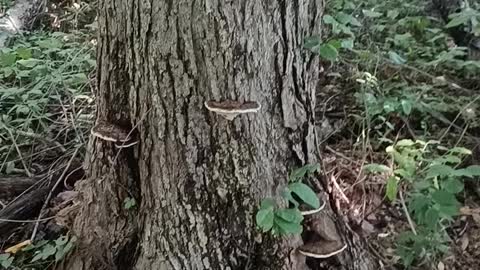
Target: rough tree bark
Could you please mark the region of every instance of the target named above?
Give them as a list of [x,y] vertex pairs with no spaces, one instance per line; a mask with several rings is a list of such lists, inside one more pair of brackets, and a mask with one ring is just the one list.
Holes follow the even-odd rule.
[[[314,123],[315,92],[318,84],[319,60],[301,48],[304,38],[320,31],[323,0],[222,1],[216,0],[178,1],[116,0],[101,0],[99,12],[97,119],[134,129],[140,144],[119,152],[111,143],[92,139],[89,146],[90,154],[86,163],[90,178],[79,185],[81,206],[72,229],[82,240],[63,268],[71,270],[90,269],[306,269],[304,261],[291,251],[302,242],[300,238],[272,239],[259,235],[255,229],[254,214],[262,198],[277,195],[286,184],[286,176],[291,169],[306,163],[318,163]],[[345,236],[350,248],[335,260],[336,269],[373,269],[375,265],[363,248],[362,243],[337,220],[331,209],[324,213],[326,224],[338,224],[338,234]],[[255,100],[263,106],[260,113],[241,116],[230,122],[207,111],[204,106],[205,100]],[[133,196],[139,205],[134,209],[124,210],[123,200]]]

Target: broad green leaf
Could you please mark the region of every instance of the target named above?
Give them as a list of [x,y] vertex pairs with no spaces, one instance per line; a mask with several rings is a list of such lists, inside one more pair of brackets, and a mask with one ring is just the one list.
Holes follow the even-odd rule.
[[323,16],[323,20],[325,24],[338,24],[338,23],[335,18],[330,15],[327,14]]
[[338,53],[337,49],[333,46],[329,44],[324,44],[320,46],[319,51],[319,55],[323,58],[332,62],[336,60],[338,56]]
[[44,258],[48,258],[49,256],[54,255],[56,251],[56,247],[51,244],[48,244],[44,246],[41,253],[43,254]]
[[459,206],[457,205],[440,205],[438,208],[439,213],[442,218],[445,218],[449,220],[452,220],[452,216],[453,217],[459,214]]
[[392,176],[387,179],[386,191],[386,195],[387,197],[390,201],[394,201],[396,199],[398,186],[398,182],[396,178],[397,177]]
[[407,139],[401,139],[403,140],[398,141],[395,146],[400,147],[407,147],[415,145],[415,142],[413,140]]
[[459,193],[464,190],[464,183],[455,178],[451,178],[446,180],[445,180],[442,185],[443,189],[453,194],[455,194]]
[[61,246],[65,245],[68,241],[69,240],[67,236],[61,236],[58,238],[54,240],[56,241],[54,241],[56,245],[57,246]]
[[428,227],[433,228],[434,228],[439,221],[439,213],[436,209],[432,208],[431,208],[427,210],[425,214],[425,218],[424,222]]
[[442,190],[436,190],[432,195],[432,199],[437,203],[444,206],[447,205],[454,205],[458,204],[458,201],[456,199],[455,195],[452,194],[452,193]]
[[304,48],[309,49],[313,49],[315,47],[319,46],[321,42],[321,40],[319,36],[313,36],[305,38],[304,43]]
[[428,179],[433,178],[439,176],[449,176],[454,175],[454,171],[455,171],[451,166],[440,164],[431,166],[427,169],[427,173],[426,178]]
[[422,194],[418,194],[413,196],[409,204],[409,207],[410,211],[415,212],[417,213],[422,212],[423,209],[429,205],[431,200],[424,195]]
[[301,224],[297,223],[289,222],[284,220],[280,218],[274,220],[275,225],[278,229],[281,235],[282,234],[299,234],[302,232],[303,228]]
[[263,232],[267,232],[268,231],[273,227],[274,216],[273,209],[262,209],[257,212],[256,219],[257,226],[261,228]]
[[480,165],[472,165],[466,168],[460,169],[454,171],[454,175],[462,177],[462,176],[467,177],[471,177],[469,178],[476,176],[480,176]]
[[382,16],[384,14],[371,10],[362,10],[364,15],[367,17],[372,18],[377,18]]
[[404,100],[406,99],[402,100],[401,101],[402,109],[404,114],[408,116],[411,113],[413,105],[411,101],[409,100]]
[[395,64],[400,65],[405,64],[406,62],[406,60],[397,53],[393,51],[389,51],[388,53],[390,61]]
[[451,20],[449,22],[445,27],[447,28],[451,28],[464,24],[468,23],[475,15],[477,15],[475,11],[471,10],[467,10],[459,13],[455,13],[450,15]]
[[37,41],[36,44],[42,48],[47,49],[58,49],[62,47],[63,46],[63,42],[58,39],[54,38],[47,38],[49,39],[45,39]]
[[32,50],[28,48],[22,47],[20,47],[16,49],[16,52],[19,57],[25,60],[30,59],[32,56]]
[[290,208],[286,209],[279,209],[274,213],[276,218],[275,219],[275,220],[279,218],[289,222],[299,223],[303,220],[303,216],[302,216],[300,211],[296,208]]
[[296,182],[289,185],[288,188],[294,193],[305,203],[315,209],[321,206],[318,198],[314,191],[308,186],[300,182]]
[[451,149],[450,148],[449,152],[454,153],[462,154],[467,155],[471,155],[472,153],[472,151],[466,148],[462,147],[455,147]]
[[287,190],[282,191],[281,196],[287,200],[287,201],[291,203],[296,207],[300,206],[299,205],[299,204],[296,199],[292,196],[291,191],[287,189]]
[[290,173],[289,180],[291,182],[295,182],[300,180],[304,178],[305,176],[306,175],[320,171],[320,167],[319,164],[309,164],[302,167],[295,169]]
[[21,59],[17,61],[18,64],[27,68],[32,68],[39,64],[41,61],[37,59],[33,58],[29,58],[31,59]]
[[8,255],[10,254],[0,254],[0,267],[1,265],[3,269],[10,269],[11,266],[13,262],[14,258],[15,257]]
[[392,169],[387,166],[382,164],[378,164],[375,163],[366,165],[363,167],[365,171],[373,173],[379,173],[390,172],[391,170]]
[[432,187],[433,184],[431,180],[419,179],[414,182],[413,185],[416,190],[420,190],[421,191],[428,188]]
[[0,64],[4,67],[8,66],[12,66],[15,62],[16,61],[16,57],[15,53],[11,52],[9,53],[1,53],[0,56]]
[[399,16],[399,11],[395,9],[391,9],[393,10],[389,10],[387,13],[387,17],[391,19],[393,19],[397,18],[398,14]]
[[353,49],[354,45],[354,40],[352,39],[343,39],[341,42],[341,48],[348,49]]

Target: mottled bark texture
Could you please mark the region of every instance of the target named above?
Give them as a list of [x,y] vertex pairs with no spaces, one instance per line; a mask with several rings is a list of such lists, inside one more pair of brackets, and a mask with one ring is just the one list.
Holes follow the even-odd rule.
[[[277,195],[285,185],[289,170],[305,163],[317,163],[313,114],[319,71],[318,60],[302,48],[303,38],[319,32],[323,5],[323,0],[249,0],[235,1],[213,0],[168,1],[146,0],[101,0],[99,14],[97,119],[133,128],[141,143],[119,153],[110,143],[97,140],[91,142],[88,164],[89,178],[78,187],[82,192],[81,207],[72,230],[81,240],[77,249],[69,259],[63,269],[302,269],[306,267],[301,258],[297,263],[289,252],[302,241],[298,239],[273,240],[259,236],[255,229],[254,214],[261,198]],[[231,122],[206,111],[204,101],[225,99],[258,101],[262,106],[261,113],[240,116]],[[125,210],[122,202],[128,197],[135,197],[139,205],[135,209]],[[343,269],[369,269],[365,268],[349,268],[353,261],[347,251]]]

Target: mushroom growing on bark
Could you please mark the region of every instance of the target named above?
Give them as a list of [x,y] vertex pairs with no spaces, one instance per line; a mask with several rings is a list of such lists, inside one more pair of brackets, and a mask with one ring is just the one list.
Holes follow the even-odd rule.
[[347,245],[342,243],[338,241],[324,241],[320,240],[320,241],[311,242],[297,248],[297,249],[302,255],[313,258],[328,258],[336,255],[340,253],[346,249]]
[[300,211],[303,216],[312,215],[317,213],[324,209],[326,204],[323,200],[322,202],[322,205],[318,208],[317,209],[313,209],[309,210],[303,209],[305,207],[300,206]]
[[221,102],[213,101],[205,101],[205,107],[210,111],[216,113],[228,120],[233,120],[237,115],[247,113],[255,113],[260,110],[261,106],[258,102],[252,101],[243,101],[245,102],[227,100],[225,101],[219,101]]
[[116,125],[110,123],[104,122],[98,122],[91,130],[91,134],[96,137],[103,140],[108,141],[114,142],[117,148],[124,148],[132,146],[138,143],[138,140],[135,140],[130,136],[129,131],[122,128]]

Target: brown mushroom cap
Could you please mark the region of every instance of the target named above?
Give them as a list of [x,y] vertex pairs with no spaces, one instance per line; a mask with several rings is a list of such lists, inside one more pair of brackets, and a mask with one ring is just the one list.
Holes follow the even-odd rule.
[[129,132],[118,126],[110,123],[104,122],[99,122],[98,124],[94,126],[91,130],[91,134],[94,136],[104,140],[114,142],[118,142],[127,144],[127,142],[131,141],[131,137],[129,136]]
[[348,246],[343,244],[339,241],[324,241],[320,240],[322,241],[311,242],[297,248],[298,251],[305,256],[315,258],[328,258],[336,255],[340,253]]
[[244,113],[254,113],[260,110],[261,106],[258,102],[252,101],[247,101],[243,102],[237,101],[228,100],[224,101],[206,101],[205,106],[208,110],[216,113],[228,119],[228,120],[232,120],[236,115]]

